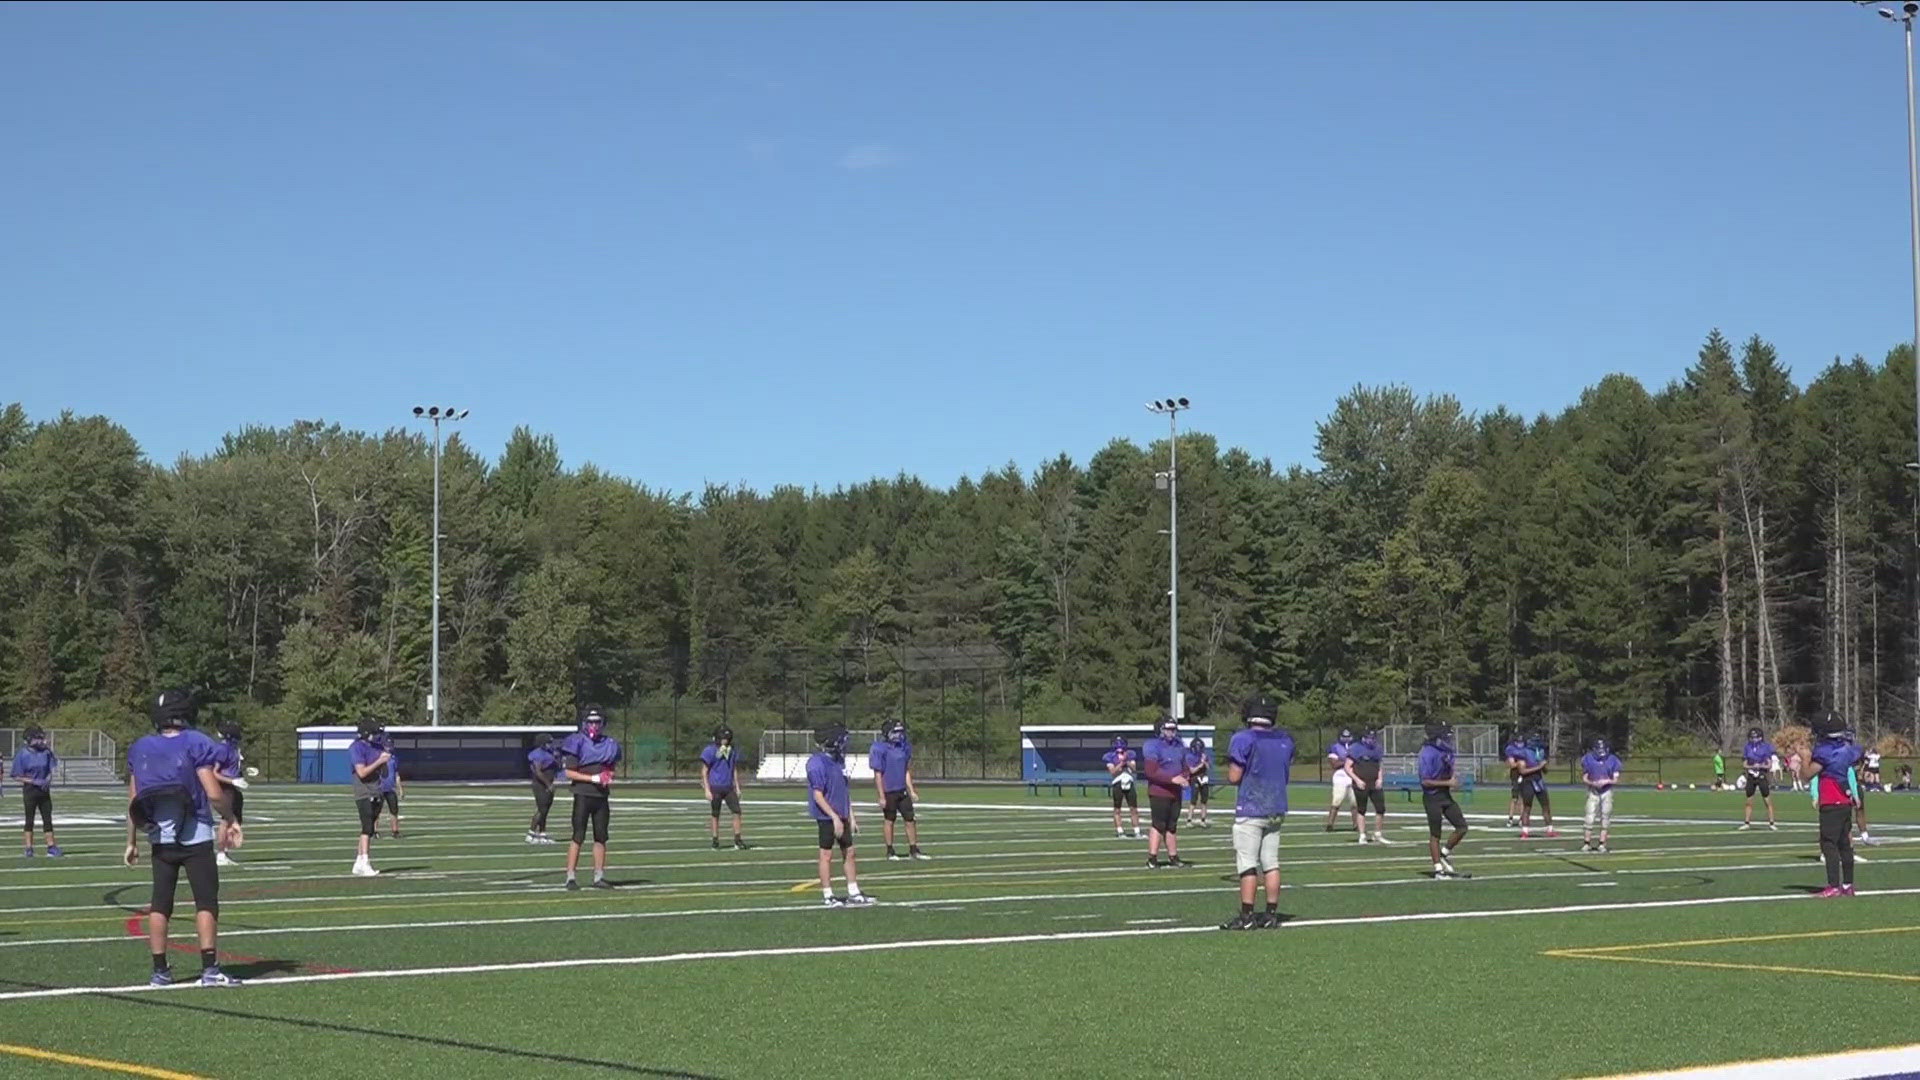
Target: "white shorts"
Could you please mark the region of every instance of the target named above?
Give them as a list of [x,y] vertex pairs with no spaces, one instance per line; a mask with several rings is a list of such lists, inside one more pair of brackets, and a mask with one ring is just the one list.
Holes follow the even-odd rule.
[[1594,825],[1597,817],[1603,824],[1610,825],[1613,810],[1614,790],[1611,786],[1601,793],[1588,790],[1585,808],[1585,824],[1589,829]]
[[1237,868],[1240,875],[1278,870],[1279,834],[1285,815],[1263,818],[1235,817],[1231,832]]
[[1331,805],[1337,808],[1351,796],[1352,790],[1352,779],[1343,769],[1332,776],[1332,786]]

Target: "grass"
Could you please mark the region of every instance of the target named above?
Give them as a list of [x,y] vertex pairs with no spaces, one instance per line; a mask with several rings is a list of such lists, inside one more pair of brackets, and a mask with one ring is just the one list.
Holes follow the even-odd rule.
[[[1485,1078],[1593,1075],[1907,1042],[1920,973],[1920,904],[1873,891],[1920,888],[1920,800],[1882,795],[1869,804],[1887,844],[1867,851],[1857,900],[1812,900],[1822,875],[1806,796],[1780,795],[1781,832],[1736,832],[1737,794],[1623,791],[1611,855],[1580,856],[1577,819],[1558,841],[1527,841],[1483,818],[1455,860],[1473,881],[1429,881],[1417,803],[1393,801],[1395,847],[1360,846],[1320,828],[1326,788],[1299,784],[1283,845],[1289,927],[1256,935],[1207,931],[1234,911],[1227,823],[1181,832],[1195,870],[1147,870],[1139,842],[1114,840],[1103,801],[1006,787],[924,787],[923,839],[935,862],[890,863],[879,857],[878,814],[866,812],[861,880],[881,907],[825,912],[812,885],[813,831],[794,788],[748,788],[748,853],[707,849],[704,807],[685,786],[631,785],[616,795],[612,894],[559,890],[561,848],[524,845],[526,800],[519,788],[414,787],[403,838],[375,845],[382,878],[352,879],[353,804],[341,790],[255,788],[244,865],[223,875],[223,954],[252,987],[0,1000],[0,1043],[208,1078],[292,1077],[371,1069],[476,1078],[545,1075],[829,1076],[876,1070],[906,1076],[1242,1075],[1259,1060],[1287,1075],[1332,1075],[1361,1061],[1384,1076],[1432,1069]],[[105,793],[59,792],[68,857],[0,866],[0,992],[143,983],[148,961],[126,923],[147,897],[147,870],[119,867],[118,799]],[[546,961],[578,966],[282,983],[286,977]],[[77,1076],[98,1069],[0,1053],[8,1077]],[[1804,1022],[1819,998],[1838,1002],[1846,1023],[1826,1030]],[[943,941],[928,947],[773,954],[765,950]],[[1501,815],[1499,792],[1485,791],[1468,813]],[[198,970],[183,937],[176,972]],[[1561,791],[1562,812],[1578,815],[1578,792]]]

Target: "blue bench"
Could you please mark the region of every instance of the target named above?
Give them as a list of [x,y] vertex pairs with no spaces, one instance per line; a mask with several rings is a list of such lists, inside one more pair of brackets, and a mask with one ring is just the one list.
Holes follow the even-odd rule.
[[[1418,775],[1411,773],[1396,773],[1384,775],[1384,790],[1396,790],[1404,792],[1408,802],[1414,795],[1423,789]],[[1461,776],[1455,792],[1471,802],[1475,785],[1473,776]]]
[[[1051,785],[1055,790],[1056,796],[1062,796],[1064,786],[1071,785],[1077,786],[1082,797],[1086,795],[1089,788],[1106,789],[1112,778],[1106,774],[1067,774],[1052,776],[1042,779],[1033,779],[1025,781],[1031,795],[1036,797],[1040,788]],[[1145,783],[1136,778],[1136,783]]]

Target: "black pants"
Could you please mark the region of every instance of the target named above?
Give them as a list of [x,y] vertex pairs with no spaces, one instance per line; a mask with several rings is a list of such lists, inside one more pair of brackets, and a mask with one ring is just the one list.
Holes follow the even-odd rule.
[[233,820],[237,823],[243,823],[244,819],[243,815],[244,791],[240,789],[228,786],[225,792],[229,801],[232,810]]
[[1354,788],[1355,812],[1364,816],[1368,812],[1367,807],[1371,802],[1373,814],[1385,815],[1385,800],[1384,791],[1375,777],[1366,789]]
[[1819,826],[1820,846],[1825,864],[1828,886],[1833,887],[1854,884],[1854,851],[1850,835],[1854,809],[1850,804],[1819,807]]
[[153,844],[151,854],[153,887],[150,908],[155,913],[171,916],[174,909],[174,896],[181,870],[185,870],[197,911],[218,914],[218,870],[213,843],[209,841],[188,846],[176,844]]
[[374,824],[377,829],[380,814],[383,806],[397,822],[400,816],[399,811],[399,798],[397,792],[391,791],[386,791],[380,793],[373,801],[373,814]]
[[377,823],[379,800],[377,796],[356,798],[356,804],[361,826],[361,835],[370,837],[374,835]]
[[530,826],[530,831],[536,833],[544,833],[554,797],[552,787],[536,780],[531,782],[535,805],[535,809]]
[[1442,821],[1452,825],[1456,832],[1464,832],[1466,828],[1465,818],[1449,788],[1423,790],[1423,802],[1429,826],[1430,836],[1437,839],[1442,835]]
[[32,820],[37,809],[42,818],[44,831],[49,833],[53,832],[52,813],[52,801],[50,789],[32,784],[23,785],[24,801],[24,817],[23,828],[30,832],[32,828]]
[[710,816],[717,819],[720,815],[723,804],[735,815],[741,815],[741,805],[737,789],[729,787],[724,789],[716,788],[712,789],[713,795],[710,801]]
[[571,818],[572,832],[572,841],[577,844],[585,842],[589,824],[591,824],[593,839],[596,844],[605,845],[609,840],[610,800],[606,794],[588,794],[575,791]]
[[1150,795],[1150,828],[1166,834],[1176,833],[1179,822],[1180,801],[1178,796],[1166,796]]

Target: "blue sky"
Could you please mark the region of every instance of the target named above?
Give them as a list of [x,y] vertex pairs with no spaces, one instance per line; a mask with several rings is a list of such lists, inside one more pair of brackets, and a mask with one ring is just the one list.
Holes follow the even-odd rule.
[[238,426],[316,417],[381,430],[430,401],[472,408],[462,435],[491,457],[520,423],[555,434],[565,455],[677,492],[712,481],[831,487],[904,470],[935,482],[1162,433],[1144,399],[1189,395],[1192,425],[1281,463],[1311,460],[1315,424],[1354,383],[1402,382],[1482,410],[1556,411],[1610,370],[1660,386],[1682,372],[1710,328],[1770,338],[1803,382],[1837,355],[1878,357],[1911,334],[1902,63],[1898,30],[1850,4],[1144,6],[0,5],[2,401],[113,416],[160,461],[207,450]]

